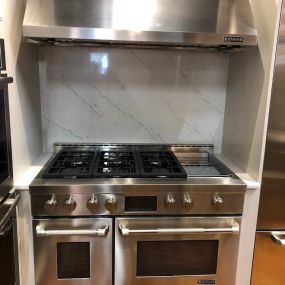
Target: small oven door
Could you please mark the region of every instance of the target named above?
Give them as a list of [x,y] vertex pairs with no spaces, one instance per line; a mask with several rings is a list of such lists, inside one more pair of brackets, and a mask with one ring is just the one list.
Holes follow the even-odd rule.
[[223,285],[235,284],[235,280],[239,239],[240,217],[230,217],[220,218],[208,217],[198,218],[194,218],[120,218],[116,219],[115,241],[115,285],[171,285],[175,284],[184,285],[212,284]]
[[35,273],[36,285],[112,285],[112,219],[76,219],[33,220],[34,234],[34,247]]

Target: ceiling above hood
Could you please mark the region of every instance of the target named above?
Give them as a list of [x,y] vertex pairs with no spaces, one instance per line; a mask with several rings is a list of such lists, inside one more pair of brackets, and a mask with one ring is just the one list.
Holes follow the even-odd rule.
[[149,46],[184,47],[235,47],[252,46],[257,44],[257,33],[254,26],[249,0],[27,0],[27,3],[23,26],[23,33],[24,37],[46,44],[60,43],[65,44],[71,43],[88,44],[109,44]]

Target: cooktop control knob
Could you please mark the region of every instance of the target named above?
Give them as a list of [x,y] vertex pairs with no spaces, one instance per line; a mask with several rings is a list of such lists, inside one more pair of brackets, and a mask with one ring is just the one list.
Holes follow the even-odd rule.
[[171,210],[175,209],[176,205],[176,201],[175,197],[171,194],[169,193],[166,198],[165,201],[165,207],[167,210]]
[[88,208],[90,212],[94,213],[98,211],[99,207],[99,203],[98,199],[95,194],[87,201],[87,208]]
[[217,210],[221,210],[222,207],[224,202],[223,199],[219,193],[215,193],[212,200],[212,204],[216,209]]
[[182,208],[186,211],[190,211],[193,206],[193,200],[189,193],[184,193],[184,197],[182,201]]
[[119,205],[117,200],[115,196],[112,196],[106,200],[105,207],[109,212],[115,212],[117,210],[118,206]]
[[51,214],[51,213],[55,212],[55,211],[57,207],[58,203],[56,199],[56,196],[53,194],[51,198],[45,202],[44,207],[44,208],[46,211],[46,212]]
[[63,207],[66,211],[71,212],[75,210],[76,206],[77,205],[75,200],[74,200],[72,195],[70,195],[69,198],[64,201]]

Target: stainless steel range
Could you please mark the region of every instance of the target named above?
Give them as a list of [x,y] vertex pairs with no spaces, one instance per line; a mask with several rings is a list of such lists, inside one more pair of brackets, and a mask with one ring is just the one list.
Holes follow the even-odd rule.
[[36,279],[36,285],[113,285],[171,285],[176,284],[183,285],[210,284],[227,285],[235,283],[239,237],[246,185],[229,169],[214,157],[212,145],[128,145],[56,144],[54,155],[30,187],[33,220]]

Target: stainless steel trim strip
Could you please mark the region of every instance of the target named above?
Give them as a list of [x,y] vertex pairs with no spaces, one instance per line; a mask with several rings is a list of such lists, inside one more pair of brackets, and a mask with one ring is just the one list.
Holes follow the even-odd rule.
[[124,226],[120,225],[119,226],[120,233],[124,236],[128,236],[134,234],[191,234],[212,233],[219,233],[230,234],[239,233],[240,229],[240,227],[238,223],[234,223],[234,224],[227,228],[172,228],[166,229],[168,228],[147,229],[130,229]]
[[285,239],[282,239],[281,236],[285,236],[285,232],[277,231],[275,231],[271,233],[271,237],[273,241],[277,244],[281,246],[285,246]]
[[150,144],[144,143],[146,144],[135,143],[131,144],[125,143],[119,143],[115,144],[109,143],[66,143],[56,142],[58,143],[54,143],[54,148],[55,152],[68,148],[69,149],[79,149],[86,148],[91,149],[89,148],[100,149],[106,149],[123,148],[127,147],[138,148],[147,148],[151,149],[155,148],[162,149],[160,148],[176,151],[182,151],[189,152],[187,151],[204,152],[208,152],[213,155],[214,149],[214,145],[212,144],[177,144],[173,143],[167,144],[154,144],[148,143]]
[[14,198],[10,198],[8,199],[4,202],[4,206],[10,206],[3,217],[0,221],[0,229],[2,229],[4,227],[11,217],[20,199],[20,195],[18,195]]
[[109,228],[109,226],[107,225],[103,227],[97,229],[81,230],[46,230],[40,225],[39,224],[36,228],[36,234],[38,237],[55,236],[97,236],[104,237],[107,235]]

